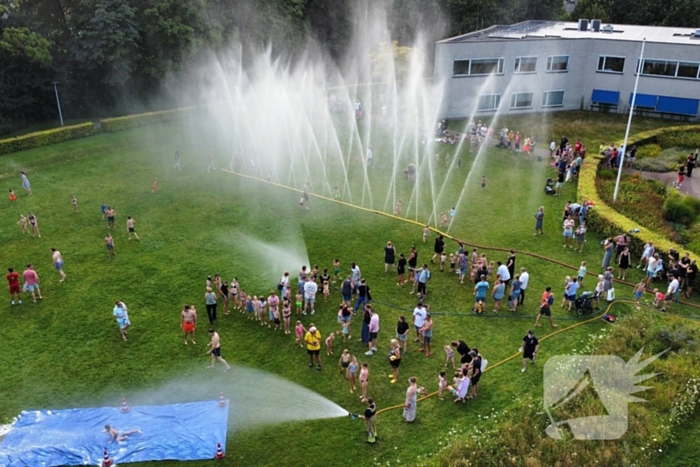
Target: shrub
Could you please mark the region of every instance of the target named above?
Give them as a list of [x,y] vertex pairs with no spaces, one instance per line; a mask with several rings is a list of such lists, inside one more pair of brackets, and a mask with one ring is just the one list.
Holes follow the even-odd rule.
[[683,195],[682,194],[683,203],[691,209],[692,209],[696,216],[700,215],[700,199],[697,198],[693,196]]
[[650,144],[639,147],[637,153],[637,158],[641,159],[646,158],[655,158],[661,153],[662,149],[661,145],[655,144]]
[[176,109],[139,114],[100,120],[103,132],[112,132],[121,131],[144,126],[185,119],[194,116],[197,110],[203,107],[188,107]]
[[0,140],[0,155],[34,148],[58,143],[69,140],[91,136],[95,134],[95,128],[93,123],[82,123],[84,124],[75,125],[49,130],[31,133],[17,137]]
[[679,147],[688,149],[688,150],[700,147],[700,134],[696,131],[685,131],[678,129],[677,130],[669,131],[659,134],[657,140],[660,145],[664,147]]
[[598,172],[598,177],[605,180],[609,180],[616,179],[616,174],[613,170],[607,169],[600,169]]
[[696,220],[696,213],[692,206],[688,203],[680,195],[673,193],[669,195],[664,203],[663,208],[664,218],[668,221],[678,223],[689,226]]

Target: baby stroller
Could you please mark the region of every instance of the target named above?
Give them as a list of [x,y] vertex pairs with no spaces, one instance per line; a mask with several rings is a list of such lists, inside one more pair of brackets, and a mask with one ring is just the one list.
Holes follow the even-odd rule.
[[548,178],[546,181],[546,185],[544,189],[544,193],[547,195],[554,195],[555,193],[554,186],[554,182],[552,178]]
[[587,291],[589,292],[583,292],[579,297],[575,299],[574,304],[578,314],[581,315],[587,315],[592,313],[594,309],[593,304],[594,296],[594,292]]

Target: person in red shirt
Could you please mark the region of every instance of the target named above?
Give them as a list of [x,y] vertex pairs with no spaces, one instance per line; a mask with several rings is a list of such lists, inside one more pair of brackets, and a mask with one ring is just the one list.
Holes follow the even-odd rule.
[[554,324],[552,319],[550,306],[554,303],[554,296],[551,292],[551,287],[547,287],[542,295],[541,303],[541,307],[538,315],[536,319],[535,326],[540,326],[539,321],[543,315],[548,317],[551,327],[555,328],[559,325]]
[[14,305],[15,303],[15,294],[19,304],[23,304],[22,303],[20,292],[19,275],[13,268],[8,268],[8,272],[10,272],[6,275],[8,282],[9,286],[9,290],[11,298],[11,304]]

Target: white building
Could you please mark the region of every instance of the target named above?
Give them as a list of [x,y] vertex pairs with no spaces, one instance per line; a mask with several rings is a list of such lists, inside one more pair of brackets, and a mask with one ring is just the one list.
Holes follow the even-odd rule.
[[445,84],[446,92],[441,115],[448,118],[489,115],[494,113],[535,112],[547,110],[602,109],[612,112],[625,112],[629,110],[642,42],[646,38],[644,58],[635,106],[639,113],[697,119],[700,101],[700,29],[601,24],[599,20],[579,20],[579,23],[547,21],[528,21],[508,26],[497,26],[440,41],[436,43],[435,80]]

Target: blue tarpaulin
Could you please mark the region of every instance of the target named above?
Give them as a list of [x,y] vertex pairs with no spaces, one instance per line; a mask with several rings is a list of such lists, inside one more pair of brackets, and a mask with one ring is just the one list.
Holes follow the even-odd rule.
[[[127,413],[123,413],[119,407],[31,411],[23,411],[0,445],[0,465],[11,467],[30,467],[69,465],[99,465],[103,458],[103,448],[107,449],[115,464],[159,460],[199,460],[215,458],[218,442],[225,450],[228,416],[228,401],[225,407],[220,407],[218,401],[200,402],[154,406],[135,406]],[[109,435],[104,428],[107,423],[121,434],[135,429],[142,432],[129,435],[125,440],[109,442]]]
[[613,91],[593,89],[591,100],[591,102],[599,104],[606,104],[617,105],[619,98],[619,91]]
[[[655,109],[656,108],[658,96],[657,95],[653,95],[638,93],[635,100],[635,106],[640,107],[646,107]],[[630,93],[629,103],[631,106],[632,98],[634,93]]]
[[666,96],[659,96],[659,97],[656,109],[659,112],[663,112],[667,113],[694,116],[698,115],[698,106],[700,101],[697,99],[682,98]]

